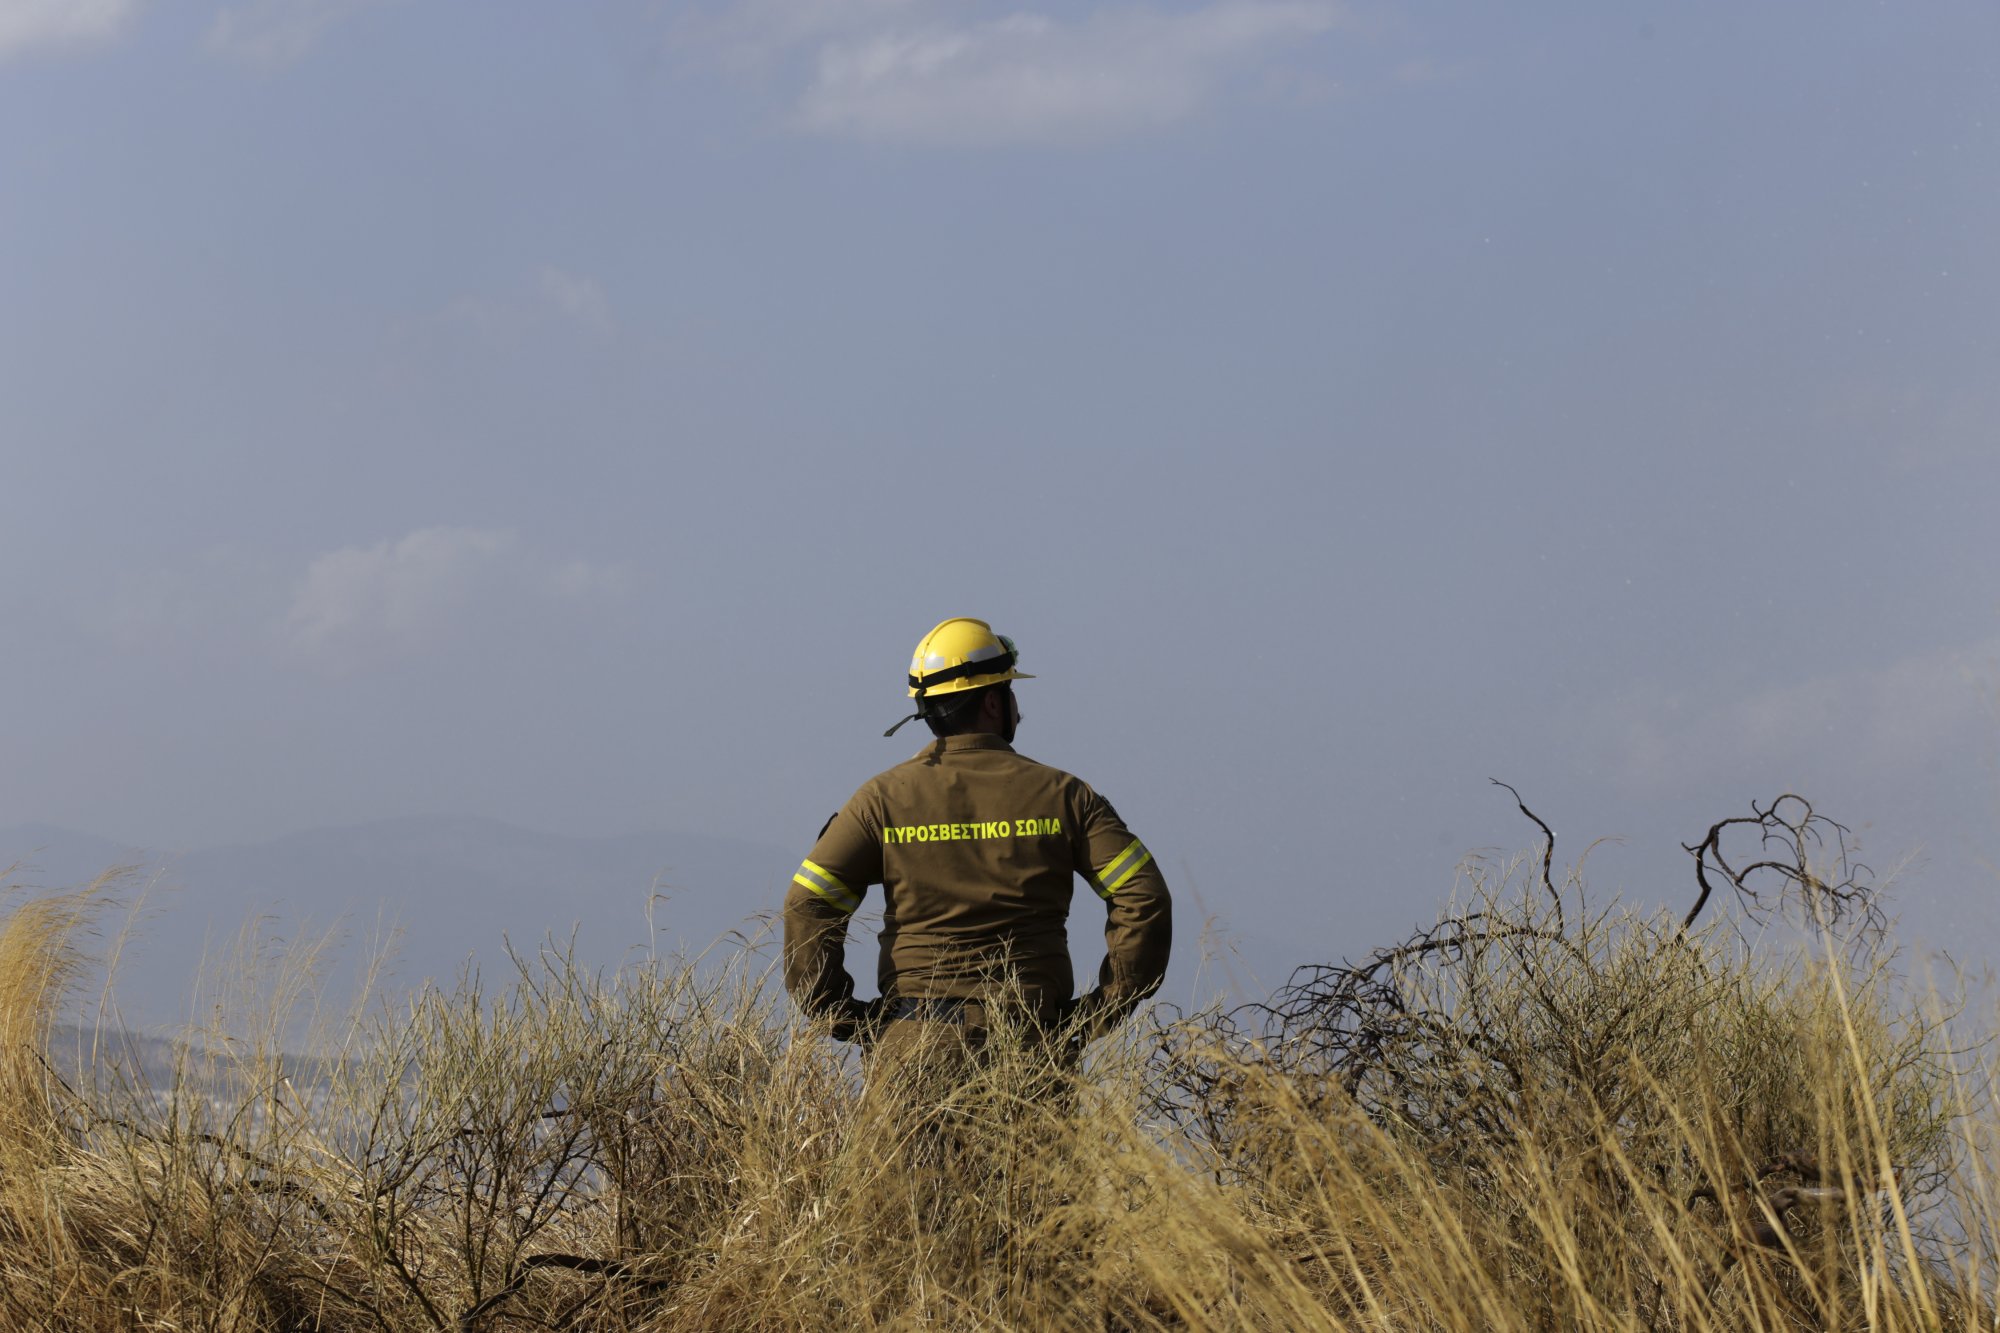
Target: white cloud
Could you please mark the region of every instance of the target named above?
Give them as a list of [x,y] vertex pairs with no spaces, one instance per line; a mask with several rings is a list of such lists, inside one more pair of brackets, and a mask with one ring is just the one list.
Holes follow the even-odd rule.
[[292,63],[304,56],[334,24],[384,0],[248,0],[220,10],[209,30],[206,44],[217,54],[260,69],[275,69]]
[[120,34],[137,12],[138,0],[0,0],[0,58],[38,46],[108,40]]
[[281,630],[287,649],[325,670],[340,671],[421,652],[444,644],[480,619],[513,620],[526,602],[547,605],[616,595],[622,588],[622,572],[576,559],[550,559],[526,548],[512,532],[438,526],[417,531],[397,540],[330,551],[314,559],[297,585]]
[[1175,123],[1211,103],[1230,81],[1333,26],[1336,12],[1331,0],[1217,0],[1192,10],[1137,6],[1089,11],[1017,12],[984,21],[966,22],[961,7],[917,0],[830,0],[820,5],[788,0],[749,0],[701,34],[734,67],[772,64],[797,51],[810,57],[792,117],[798,128],[817,134],[941,145],[1095,141]]
[[470,338],[489,347],[518,347],[526,340],[544,336],[575,337],[578,333],[607,334],[618,330],[612,304],[601,283],[591,276],[548,264],[538,271],[522,275],[521,281],[505,290],[462,297],[451,301],[437,312],[432,327],[456,338]]
[[601,287],[594,279],[550,266],[543,269],[539,278],[539,288],[543,298],[564,315],[590,328],[602,331],[610,328],[612,322],[609,303]]
[[1826,674],[1728,700],[1707,700],[1656,690],[1633,691],[1597,712],[1594,730],[1611,744],[1610,767],[1625,782],[1652,790],[1700,784],[1720,769],[1783,783],[1807,777],[1811,768],[1837,764],[1844,770],[1886,777],[1925,772],[1949,753],[1991,736],[1995,701],[2000,698],[2000,637],[1953,649],[1911,656],[1879,668]]
[[937,0],[735,0],[715,16],[685,16],[679,26],[684,40],[690,45],[720,52],[726,66],[740,70],[756,68],[782,57],[788,50],[834,36],[880,28],[885,22],[922,17],[937,6]]

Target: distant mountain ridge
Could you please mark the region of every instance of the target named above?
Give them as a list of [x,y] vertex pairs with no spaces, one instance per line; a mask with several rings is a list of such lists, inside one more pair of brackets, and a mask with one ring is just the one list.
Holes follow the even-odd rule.
[[137,846],[45,823],[27,823],[0,829],[0,871],[8,871],[4,882],[26,888],[68,888],[83,885],[112,869],[144,863],[148,854]]
[[[696,953],[780,903],[797,850],[701,834],[642,834],[597,838],[550,834],[480,817],[414,817],[304,831],[260,842],[162,854],[98,835],[37,823],[0,828],[0,868],[15,867],[7,882],[32,891],[78,887],[117,867],[131,867],[112,897],[143,904],[119,961],[116,995],[123,1022],[141,1027],[178,1024],[208,1002],[196,1000],[195,979],[204,958],[213,969],[248,925],[257,924],[264,955],[333,929],[345,940],[330,959],[332,975],[351,968],[379,922],[398,936],[388,984],[409,988],[430,977],[447,981],[470,963],[491,977],[507,971],[505,945],[532,952],[544,938],[574,939],[579,958],[592,967],[613,966],[638,954]],[[344,1005],[337,980],[329,999]]]

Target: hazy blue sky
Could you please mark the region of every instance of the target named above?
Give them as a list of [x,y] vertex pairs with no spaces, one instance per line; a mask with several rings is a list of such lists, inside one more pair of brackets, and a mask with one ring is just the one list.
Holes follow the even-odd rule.
[[519,3],[428,0],[0,0],[0,605],[6,709],[0,824],[41,820],[173,848],[401,814],[477,813],[571,834],[690,829],[799,847],[861,779],[912,752],[899,680],[915,637],[948,614],[984,615],[1024,646],[1022,750],[1091,779],[1154,846],[1184,901],[1183,979],[1203,914],[1221,917],[1256,970],[1369,948],[1437,909],[1465,852],[1535,842],[1490,775],[1512,780],[1575,852],[1600,835],[1599,886],[1684,902],[1687,838],[1751,800],[1797,788],[1854,825],[1880,866],[1917,856],[1903,902],[1931,939],[2000,944],[2000,526],[2000,10],[1989,2],[1788,6],[1207,1],[1102,5],[876,0]]

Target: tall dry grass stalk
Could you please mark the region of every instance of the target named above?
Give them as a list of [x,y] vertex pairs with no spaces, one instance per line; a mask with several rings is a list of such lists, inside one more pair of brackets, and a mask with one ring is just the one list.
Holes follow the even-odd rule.
[[1964,1048],[1959,1018],[1898,980],[1883,941],[1808,929],[1792,952],[1586,901],[1580,883],[1477,882],[1441,948],[1404,950],[1367,975],[1372,991],[1311,971],[1267,1009],[1158,1018],[1103,1045],[1066,1081],[1030,1035],[1001,1032],[986,1063],[915,1105],[792,1018],[758,953],[706,968],[667,963],[603,978],[554,948],[518,961],[503,985],[475,975],[422,993],[306,1060],[263,1040],[190,1046],[171,1079],[150,1085],[110,1059],[71,1091],[50,1079],[38,1051],[80,904],[23,903],[1,934],[8,1140],[0,1166],[0,1318],[8,1329],[616,1330],[925,1328],[1531,1330],[1993,1329],[1996,1225],[1990,1063]]
[[110,875],[80,892],[32,898],[18,904],[0,925],[0,1161],[36,1160],[49,1149],[55,1119],[49,1074],[44,1052],[62,1003],[81,972],[82,956],[76,945],[77,936],[91,928]]

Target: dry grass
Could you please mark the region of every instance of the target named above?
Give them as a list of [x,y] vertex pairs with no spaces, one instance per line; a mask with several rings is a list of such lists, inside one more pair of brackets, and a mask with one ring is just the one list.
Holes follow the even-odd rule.
[[1867,1330],[1992,1328],[1997,1233],[1986,1064],[1953,1046],[1957,1024],[1897,981],[1878,938],[1834,950],[1809,931],[1798,950],[1753,949],[1725,929],[1685,935],[1675,921],[1589,907],[1575,881],[1559,895],[1497,877],[1456,920],[1485,923],[1452,948],[1410,951],[1382,969],[1394,1002],[1379,1010],[1294,990],[1273,1018],[1216,1012],[1153,1022],[1101,1047],[1061,1096],[1041,1096],[1050,1068],[1032,1045],[1004,1037],[993,1062],[928,1109],[865,1093],[854,1058],[796,1026],[754,954],[722,969],[664,965],[599,979],[549,950],[496,989],[471,977],[349,1031],[320,1059],[294,1062],[267,1039],[191,1046],[175,1077],[148,1087],[108,1050],[85,1081],[58,1079],[42,1051],[92,895],[20,903],[0,934],[0,1319],[9,1330],[1053,1328]]

